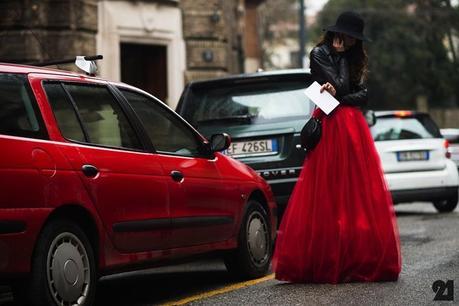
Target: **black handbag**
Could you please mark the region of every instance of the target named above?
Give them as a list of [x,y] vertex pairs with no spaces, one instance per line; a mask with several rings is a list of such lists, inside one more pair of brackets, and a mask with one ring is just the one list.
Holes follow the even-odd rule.
[[307,150],[311,150],[314,149],[320,140],[322,131],[322,127],[321,122],[318,118],[311,117],[306,123],[302,129],[300,134],[301,140],[301,147]]

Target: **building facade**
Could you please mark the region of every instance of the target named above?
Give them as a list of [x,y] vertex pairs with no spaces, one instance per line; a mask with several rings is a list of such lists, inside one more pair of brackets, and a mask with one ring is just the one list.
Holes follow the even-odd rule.
[[104,59],[100,64],[100,75],[104,78],[116,81],[121,81],[143,89],[153,94],[160,99],[171,105],[178,101],[184,82],[185,60],[185,46],[182,33],[182,20],[178,1],[98,1],[98,22],[97,43],[97,54],[104,54]]
[[[2,0],[0,4],[0,61],[20,63],[39,62],[56,59],[71,58],[77,55],[103,54],[104,58],[99,64],[99,76],[115,81],[121,81],[141,88],[153,94],[175,108],[185,83],[192,80],[212,78],[229,74],[254,71],[260,66],[261,60],[260,44],[257,28],[257,8],[265,0],[124,0]],[[59,67],[74,70],[72,65]]]

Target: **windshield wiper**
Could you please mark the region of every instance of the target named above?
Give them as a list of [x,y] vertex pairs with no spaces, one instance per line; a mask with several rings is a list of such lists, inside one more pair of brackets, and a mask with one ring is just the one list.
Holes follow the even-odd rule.
[[200,120],[196,123],[201,124],[217,123],[222,122],[232,122],[251,123],[252,119],[256,117],[255,115],[239,115],[237,116],[233,116],[214,118]]

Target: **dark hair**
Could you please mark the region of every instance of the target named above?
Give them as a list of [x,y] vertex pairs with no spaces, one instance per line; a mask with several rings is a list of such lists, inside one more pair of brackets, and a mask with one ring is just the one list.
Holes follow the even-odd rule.
[[[349,63],[350,75],[350,79],[352,83],[357,85],[366,80],[368,73],[368,57],[361,40],[356,39],[356,43],[349,49],[345,51],[345,55]],[[317,46],[321,45],[326,44],[333,50],[333,39],[337,33],[333,32],[327,31],[320,41]]]

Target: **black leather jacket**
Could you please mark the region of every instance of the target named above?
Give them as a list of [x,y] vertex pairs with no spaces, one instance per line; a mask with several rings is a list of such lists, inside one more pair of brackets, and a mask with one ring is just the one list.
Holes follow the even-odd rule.
[[310,54],[310,67],[313,78],[316,81],[321,85],[329,81],[336,89],[336,97],[341,103],[345,105],[363,107],[368,103],[367,90],[362,84],[355,85],[351,84],[349,74],[349,66],[344,54],[333,52],[328,45],[324,44],[314,48]]

